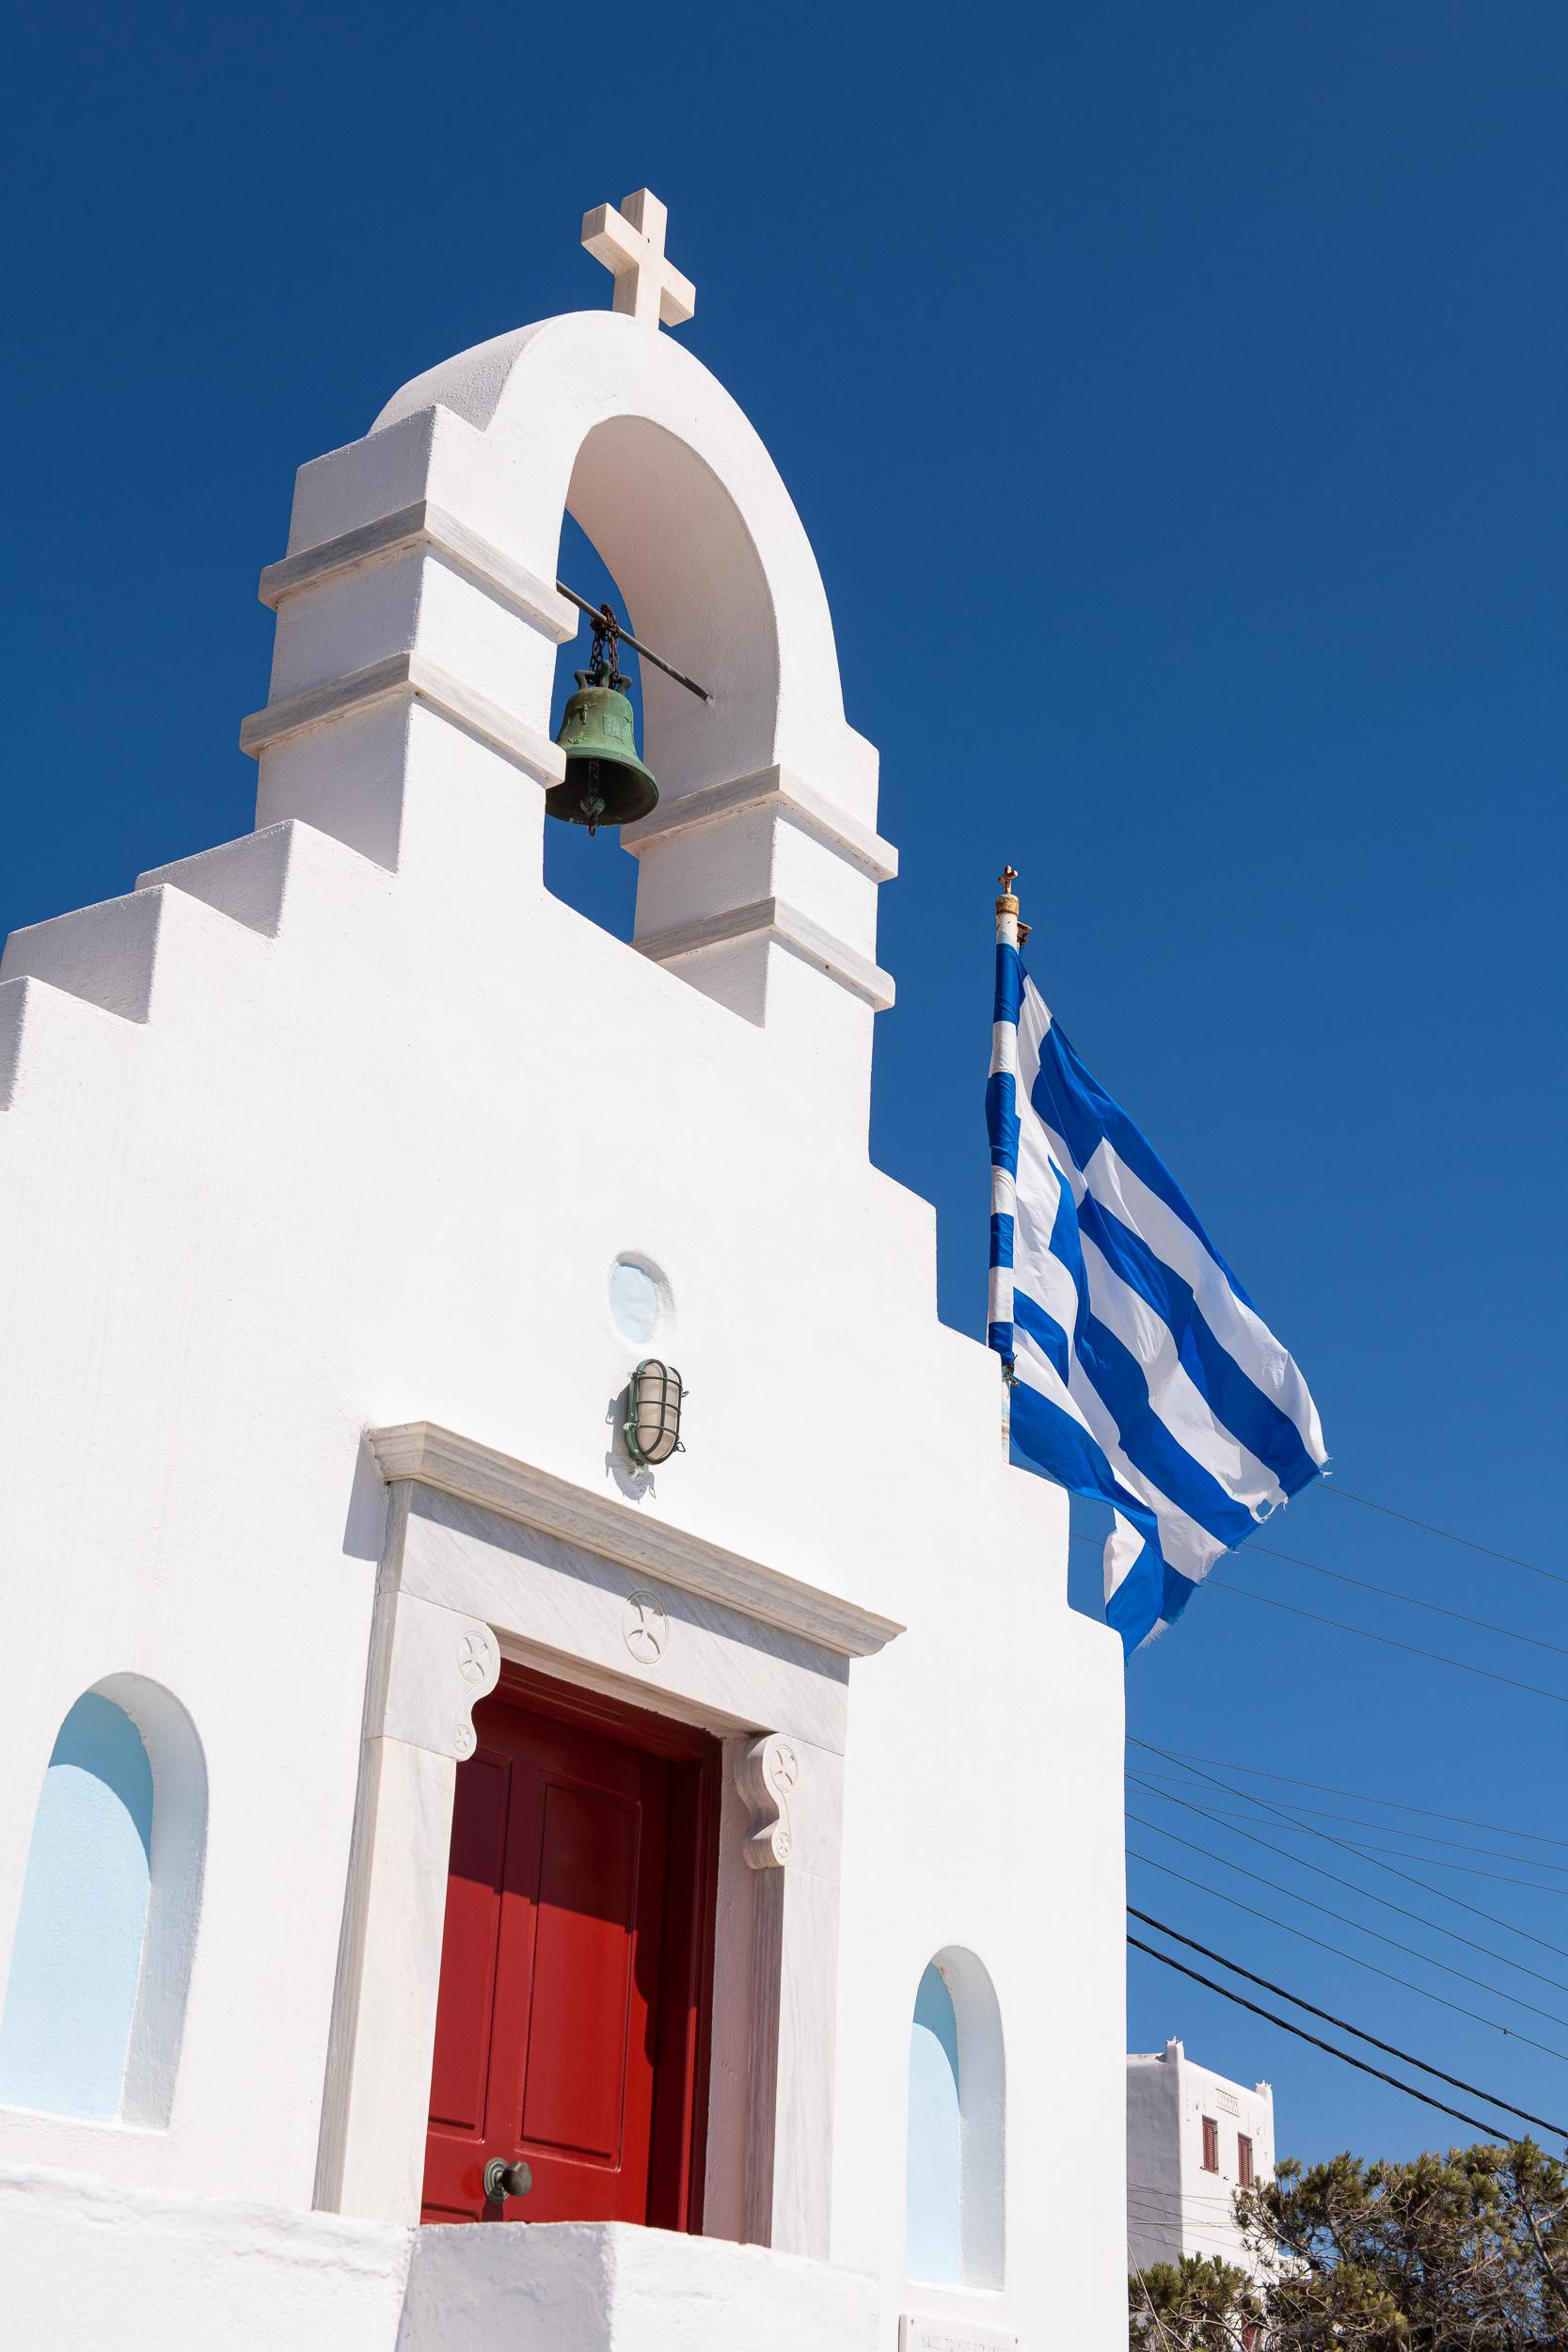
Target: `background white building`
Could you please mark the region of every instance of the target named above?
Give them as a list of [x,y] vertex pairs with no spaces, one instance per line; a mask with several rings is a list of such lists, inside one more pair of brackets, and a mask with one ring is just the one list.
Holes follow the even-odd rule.
[[1244,2267],[1244,2249],[1232,2206],[1236,2189],[1273,2178],[1275,2160],[1273,2088],[1263,2081],[1249,2088],[1227,2080],[1187,2058],[1180,2040],[1170,2040],[1161,2053],[1129,2055],[1126,2063],[1128,2236],[1129,2268],[1142,2269],[1156,2262],[1176,2263],[1182,2254],[1215,2255]]
[[[459,356],[397,392],[363,438],[302,469],[285,555],[261,575],[277,627],[270,698],[243,732],[261,767],[257,831],[10,938],[0,971],[0,2271],[8,2347],[468,2352],[893,2352],[894,2345],[1124,2345],[1121,1656],[1116,1636],[1067,1609],[1067,1497],[1006,1462],[995,1359],[936,1319],[933,1214],[867,1158],[879,888],[896,858],[878,831],[878,755],[846,722],[832,625],[812,549],[769,456],[729,393],[657,326],[689,310],[646,195],[587,230],[617,272],[617,310],[553,318]],[[554,583],[566,510],[597,544],[644,636],[713,697],[645,675],[646,753],[662,798],[625,845],[640,861],[635,945],[618,942],[546,892],[541,858],[558,658],[579,621]],[[622,1397],[642,1359],[681,1367],[686,1450],[650,1470],[626,1449]],[[979,1086],[975,1120],[977,1317],[985,1267]]]

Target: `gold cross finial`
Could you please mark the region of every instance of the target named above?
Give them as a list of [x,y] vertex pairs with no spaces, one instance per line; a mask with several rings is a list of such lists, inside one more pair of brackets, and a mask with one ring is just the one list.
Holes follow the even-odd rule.
[[1017,870],[1008,864],[998,878],[1001,893],[996,901],[995,910],[997,916],[1010,915],[1016,918],[1019,911],[1019,901],[1013,891],[1013,885],[1019,878]]

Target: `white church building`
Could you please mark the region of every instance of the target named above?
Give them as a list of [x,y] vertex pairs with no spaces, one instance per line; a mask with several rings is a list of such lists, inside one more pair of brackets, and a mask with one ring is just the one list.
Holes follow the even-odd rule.
[[[299,471],[286,550],[261,576],[277,624],[269,697],[242,733],[260,768],[256,830],[10,937],[0,970],[0,1551],[6,1633],[0,1651],[0,2338],[10,2352],[1120,2352],[1126,2331],[1120,1643],[1066,1605],[1067,1496],[1006,1462],[995,1358],[937,1320],[933,1212],[867,1157],[872,1029],[894,987],[877,961],[877,896],[896,857],[878,828],[878,754],[847,722],[830,606],[791,498],[739,405],[669,333],[694,297],[665,260],[663,210],[645,192],[584,225],[615,274],[615,309],[552,317],[458,356],[397,390],[363,437]],[[580,620],[555,582],[568,511],[610,565],[639,634],[711,698],[644,668],[645,753],[660,799],[622,841],[639,862],[634,943],[620,942],[546,891],[542,865],[558,661]],[[980,1314],[989,1006],[976,1007],[974,1120]]]

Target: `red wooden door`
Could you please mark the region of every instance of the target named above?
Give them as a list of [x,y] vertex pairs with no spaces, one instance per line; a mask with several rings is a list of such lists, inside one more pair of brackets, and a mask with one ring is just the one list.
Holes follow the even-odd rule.
[[[476,1711],[477,1753],[458,1769],[435,2051],[422,2219],[428,2221],[618,2219],[695,2227],[705,2016],[714,1743],[683,1728],[514,1671]],[[501,2207],[483,2197],[483,2166],[496,2156],[531,2165],[532,2192]]]

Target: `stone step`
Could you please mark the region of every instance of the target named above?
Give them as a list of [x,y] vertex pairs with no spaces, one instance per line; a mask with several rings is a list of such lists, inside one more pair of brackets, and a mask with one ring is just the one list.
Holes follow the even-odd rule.
[[125,1020],[140,1024],[151,1018],[172,965],[260,950],[245,928],[179,889],[160,884],[55,917],[10,935],[0,961],[0,981],[25,976],[45,981]]
[[206,996],[238,979],[298,926],[340,939],[395,886],[389,874],[361,854],[307,823],[291,819],[141,875],[131,894],[45,920],[11,934],[0,958],[0,1110],[16,1100],[24,1065],[35,1067],[54,1037],[64,1039],[84,1013],[102,1050],[104,1021],[122,1031],[145,1025],[181,986]]
[[81,997],[40,978],[25,975],[0,980],[0,1114],[24,1099],[30,1073],[43,1062],[68,1067],[76,1055],[102,1056],[106,1045],[132,1043],[138,1032],[109,1012]]
[[384,890],[388,880],[385,869],[344,843],[300,819],[290,818],[137,876],[137,893],[167,886],[182,891],[264,937],[276,938],[308,894],[337,894],[346,890]]

